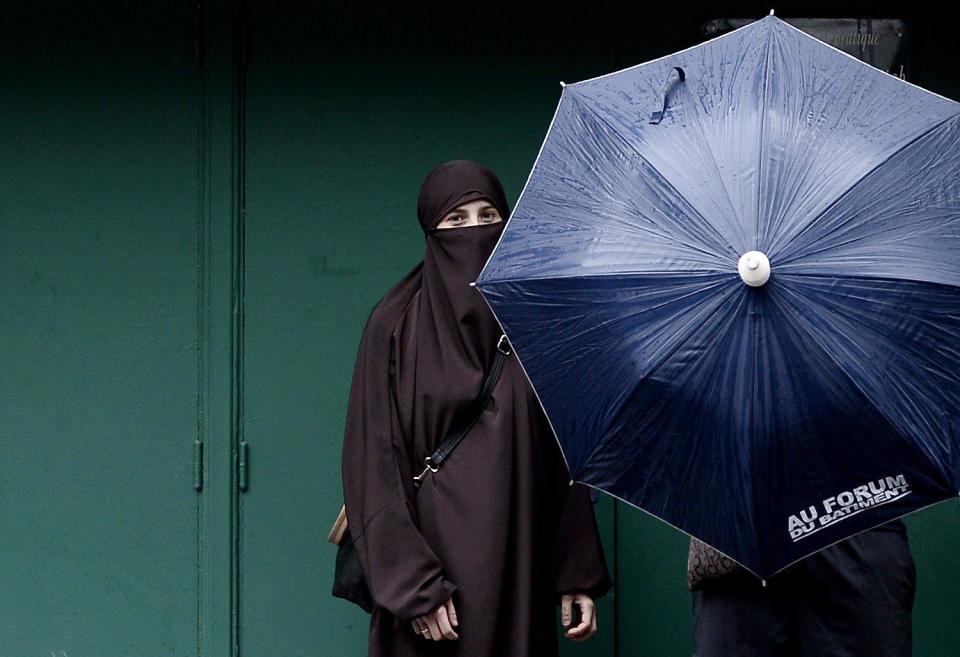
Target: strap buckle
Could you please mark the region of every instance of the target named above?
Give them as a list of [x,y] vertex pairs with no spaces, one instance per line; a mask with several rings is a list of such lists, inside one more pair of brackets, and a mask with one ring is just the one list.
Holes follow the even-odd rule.
[[[506,338],[506,334],[502,334],[497,344],[497,349],[505,355],[510,355],[511,352],[509,347],[509,343]],[[504,347],[504,343],[507,345]]]
[[422,472],[418,475],[414,476],[414,484],[418,489],[428,472],[436,472],[439,470],[439,466],[434,465],[431,457],[426,457],[424,462],[426,466]]

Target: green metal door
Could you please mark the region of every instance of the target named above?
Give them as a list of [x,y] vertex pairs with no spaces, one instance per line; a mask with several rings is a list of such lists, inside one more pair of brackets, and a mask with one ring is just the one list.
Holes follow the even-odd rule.
[[111,656],[196,654],[197,644],[199,512],[192,460],[201,400],[198,385],[198,167],[199,77],[192,57],[194,9],[190,2],[164,2],[147,6],[80,3],[22,3],[5,6],[0,28],[0,282],[0,605],[0,656]]

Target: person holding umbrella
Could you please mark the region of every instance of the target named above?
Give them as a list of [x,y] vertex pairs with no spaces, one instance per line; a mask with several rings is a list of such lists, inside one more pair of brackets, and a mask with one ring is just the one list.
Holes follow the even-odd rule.
[[[914,570],[898,518],[959,496],[960,467],[960,103],[890,75],[772,15],[683,50],[575,83],[561,83],[560,99],[510,221],[476,283],[519,356],[554,429],[572,479],[608,493],[711,545],[756,577],[745,591],[730,584],[723,594],[698,593],[698,621],[707,636],[725,638],[718,651],[698,642],[702,654],[782,654],[777,647],[824,655],[907,655]],[[755,649],[742,645],[744,635],[762,633]]]
[[692,541],[687,575],[692,588],[694,657],[845,657],[859,655],[874,657],[909,657],[912,653],[912,614],[916,585],[916,571],[903,521],[898,519],[833,545],[804,559],[774,576],[763,586],[757,578],[703,544]]
[[[442,640],[444,655],[519,657],[557,655],[555,612],[559,603],[568,639],[585,640],[597,630],[594,600],[612,587],[587,487],[572,485],[560,449],[534,392],[484,300],[472,285],[502,232],[509,209],[501,183],[489,169],[475,162],[455,159],[432,170],[422,184],[416,211],[425,236],[425,257],[383,296],[370,314],[361,339],[349,400],[342,457],[345,512],[373,601],[369,635],[369,656],[436,654]],[[503,363],[490,397],[457,447],[441,468],[424,467],[424,461],[471,412],[494,362]],[[571,623],[574,606],[580,611],[580,623]]]

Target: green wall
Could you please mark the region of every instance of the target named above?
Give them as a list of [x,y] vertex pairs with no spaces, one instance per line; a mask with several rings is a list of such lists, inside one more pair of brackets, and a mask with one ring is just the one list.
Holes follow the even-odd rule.
[[[341,503],[339,459],[348,387],[360,333],[373,303],[423,255],[414,204],[421,179],[436,163],[455,158],[480,159],[500,175],[514,203],[530,169],[560,94],[560,80],[576,81],[698,43],[698,21],[714,15],[764,16],[767,6],[629,5],[618,0],[521,6],[507,3],[459,8],[434,2],[414,5],[286,2],[167,2],[34,3],[9,9],[0,25],[0,80],[6,93],[0,108],[0,400],[0,580],[8,594],[0,597],[0,657],[28,655],[250,655],[254,656],[365,655],[367,615],[329,595],[334,549],[324,539]],[[617,588],[601,602],[598,636],[583,645],[562,641],[564,655],[689,656],[690,595],[685,588],[686,537],[642,512],[602,497],[596,508]],[[960,532],[955,503],[928,509],[907,520],[919,574],[915,630],[917,657],[960,656],[954,546]],[[949,97],[960,92],[927,39],[915,40],[914,81]],[[917,34],[935,34],[933,24],[921,23]]]

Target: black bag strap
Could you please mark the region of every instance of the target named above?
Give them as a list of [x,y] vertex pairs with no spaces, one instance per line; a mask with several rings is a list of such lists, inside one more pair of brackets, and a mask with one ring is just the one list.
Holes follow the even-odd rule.
[[486,377],[479,397],[474,404],[475,412],[467,423],[451,433],[439,446],[431,456],[426,457],[424,470],[418,475],[414,477],[414,484],[418,489],[423,480],[429,472],[437,472],[440,466],[474,425],[485,407],[499,377],[504,359],[511,353],[510,346],[504,333],[502,334],[497,345],[497,354],[493,365]]

